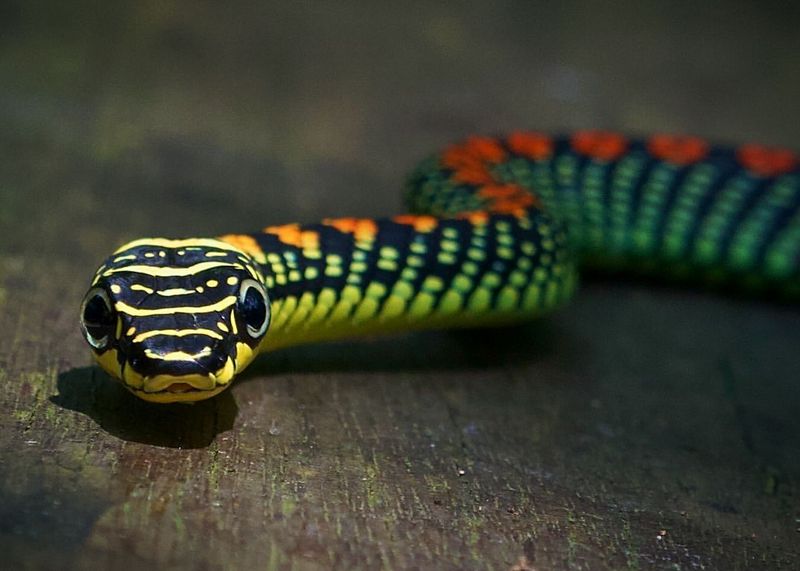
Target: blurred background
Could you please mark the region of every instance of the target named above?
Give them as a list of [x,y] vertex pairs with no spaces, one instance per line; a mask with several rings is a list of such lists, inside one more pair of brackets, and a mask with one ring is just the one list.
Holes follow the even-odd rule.
[[[659,131],[695,133],[722,142],[756,141],[794,147],[800,113],[799,35],[800,7],[786,2],[429,2],[246,2],[224,7],[212,2],[6,2],[0,8],[0,125],[5,163],[1,176],[3,200],[24,200],[21,212],[28,221],[24,230],[8,234],[0,248],[16,252],[28,241],[76,240],[81,251],[145,234],[212,234],[257,229],[267,224],[348,214],[369,216],[399,211],[398,190],[405,174],[421,157],[464,135],[533,128],[558,132],[580,128],[609,128],[637,134]],[[55,218],[77,224],[68,237],[61,232]],[[140,205],[159,200],[158,218]]]
[[632,283],[587,282],[572,307],[536,325],[484,335],[426,334],[292,350],[266,358],[218,400],[179,411],[146,407],[93,368],[77,326],[77,307],[97,264],[126,240],[144,236],[210,236],[332,216],[377,216],[400,213],[402,179],[421,158],[466,135],[529,128],[557,132],[586,128],[697,134],[722,143],[760,142],[797,149],[800,112],[800,4],[780,1],[614,2],[378,2],[363,0],[217,3],[208,1],[64,2],[0,1],[0,385],[0,549],[15,568],[244,569],[418,568],[423,569],[697,569],[798,569],[800,422],[797,417],[800,326],[798,311],[765,303]]

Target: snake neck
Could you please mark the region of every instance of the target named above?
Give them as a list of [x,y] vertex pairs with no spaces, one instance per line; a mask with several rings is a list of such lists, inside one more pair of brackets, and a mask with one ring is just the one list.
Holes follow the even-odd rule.
[[272,300],[273,322],[262,348],[270,349],[298,343],[409,329],[482,325],[526,319],[548,312],[568,299],[575,288],[577,265],[728,285],[795,298],[800,297],[800,171],[794,153],[749,145],[737,149],[711,146],[697,138],[656,136],[646,140],[629,140],[615,133],[585,132],[557,139],[538,133],[517,133],[505,138],[473,137],[425,161],[411,176],[406,195],[413,214],[383,219],[334,219],[315,224],[268,227],[261,233],[222,237],[251,254],[261,266]]
[[473,211],[468,215],[440,218],[424,215],[409,215],[383,219],[336,219],[308,225],[291,225],[268,228],[264,233],[223,237],[249,252],[261,266],[272,304],[272,323],[260,349],[269,350],[296,344],[410,330],[502,324],[542,315],[569,300],[576,286],[576,265],[561,226],[539,210],[523,210],[507,214]]

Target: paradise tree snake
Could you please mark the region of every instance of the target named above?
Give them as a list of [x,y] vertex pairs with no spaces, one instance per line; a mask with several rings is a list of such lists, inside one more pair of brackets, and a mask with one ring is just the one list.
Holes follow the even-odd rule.
[[124,244],[99,267],[81,306],[81,328],[99,364],[140,398],[156,402],[187,402],[206,399],[224,390],[258,353],[294,344],[410,329],[493,325],[534,318],[565,304],[575,291],[578,266],[609,268],[712,283],[789,299],[800,298],[800,170],[794,153],[751,144],[736,148],[713,146],[696,137],[660,135],[633,140],[616,133],[586,131],[559,138],[535,132],[519,132],[503,137],[472,137],[423,162],[410,178],[407,193],[410,214],[380,219],[326,219],[319,223],[270,226],[256,233],[174,240],[150,237]]

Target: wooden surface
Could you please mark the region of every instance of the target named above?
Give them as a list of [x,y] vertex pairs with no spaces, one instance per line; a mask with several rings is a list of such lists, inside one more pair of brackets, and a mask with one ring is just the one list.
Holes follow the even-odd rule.
[[538,569],[797,569],[800,555],[800,394],[800,311],[768,303],[610,280],[587,282],[573,306],[550,318],[518,329],[423,334],[293,349],[264,357],[226,394],[195,406],[154,406],[138,401],[93,366],[77,326],[77,307],[98,262],[123,241],[143,235],[209,235],[337,215],[369,216],[399,212],[402,175],[427,153],[470,132],[532,127],[555,130],[590,126],[639,132],[686,131],[727,141],[757,140],[796,147],[800,101],[798,11],[774,3],[596,4],[477,3],[469,9],[427,4],[387,6],[372,2],[280,3],[248,8],[154,1],[128,4],[4,2],[0,14],[0,567],[12,569]]

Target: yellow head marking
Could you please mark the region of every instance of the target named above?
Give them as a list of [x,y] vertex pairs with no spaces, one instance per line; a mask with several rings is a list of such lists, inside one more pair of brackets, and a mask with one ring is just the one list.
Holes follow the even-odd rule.
[[100,366],[110,374],[122,380],[125,386],[140,398],[155,402],[179,402],[199,400],[215,395],[229,384],[236,374],[253,360],[267,329],[271,311],[263,276],[258,265],[248,253],[227,242],[209,239],[168,240],[155,238],[134,241],[117,250],[98,270],[94,284],[84,300],[81,315],[84,333]]

